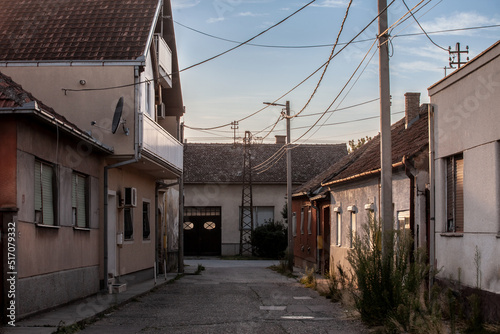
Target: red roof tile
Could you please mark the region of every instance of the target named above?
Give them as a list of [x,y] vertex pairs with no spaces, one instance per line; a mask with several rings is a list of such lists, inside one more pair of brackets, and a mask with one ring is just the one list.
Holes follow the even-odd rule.
[[148,36],[151,29],[158,0],[23,0],[0,0],[0,60],[17,60],[21,61],[40,60],[132,60],[142,55],[145,49]]

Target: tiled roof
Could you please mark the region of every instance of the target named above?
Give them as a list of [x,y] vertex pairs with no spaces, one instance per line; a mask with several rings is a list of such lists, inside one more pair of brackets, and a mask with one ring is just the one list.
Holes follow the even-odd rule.
[[[184,169],[185,183],[240,183],[242,179],[244,149],[241,144],[235,147],[231,144],[203,144],[189,143],[184,145]],[[320,172],[346,155],[347,151],[345,144],[337,144],[333,145],[302,145],[295,147],[292,151],[292,180],[296,185],[304,182]],[[253,172],[252,177],[252,182],[259,183],[275,183],[286,184],[286,158],[284,154],[276,164],[266,171],[260,174]],[[278,144],[256,144],[251,146],[252,163],[254,167],[268,159],[284,145]]]
[[21,61],[42,60],[132,60],[142,55],[145,49],[147,40],[153,21],[158,0],[0,0],[0,60],[17,60]]
[[[57,115],[53,109],[47,106],[37,99],[30,93],[24,90],[22,86],[13,81],[9,76],[7,76],[0,72],[0,108],[16,108],[21,107],[25,104],[31,102],[36,102],[41,108],[50,113],[54,115]],[[59,117],[63,118],[62,116]]]
[[[334,181],[338,181],[364,173],[378,170],[380,167],[380,136],[378,135],[350,154],[346,156],[336,163],[323,171],[293,191],[295,194],[312,191],[321,187],[321,183],[325,184]],[[407,130],[405,127],[405,120],[404,118],[392,125],[391,130],[392,156],[392,165],[402,161],[404,156],[411,157],[419,153],[428,146],[428,137],[427,106],[423,105],[420,110],[419,118],[411,124]]]

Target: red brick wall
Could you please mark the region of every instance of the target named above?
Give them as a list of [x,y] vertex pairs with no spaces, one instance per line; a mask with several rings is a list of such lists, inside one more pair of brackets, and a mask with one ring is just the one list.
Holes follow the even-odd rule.
[[15,119],[3,118],[0,121],[0,180],[0,208],[10,208],[17,207],[16,192],[17,158],[17,127]]

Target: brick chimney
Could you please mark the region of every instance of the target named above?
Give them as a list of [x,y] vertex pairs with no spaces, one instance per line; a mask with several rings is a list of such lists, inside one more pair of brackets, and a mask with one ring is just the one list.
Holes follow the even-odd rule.
[[276,140],[276,144],[286,144],[286,135],[277,135],[275,136]]
[[405,128],[407,128],[417,119],[418,119],[420,108],[420,93],[408,92],[404,94],[405,98]]

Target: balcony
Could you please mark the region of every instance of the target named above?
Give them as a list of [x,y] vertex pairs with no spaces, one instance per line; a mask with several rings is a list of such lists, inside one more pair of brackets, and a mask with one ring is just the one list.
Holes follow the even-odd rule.
[[154,34],[154,41],[156,49],[157,54],[158,66],[158,70],[160,77],[160,81],[161,85],[165,88],[172,88],[172,52],[160,34]]
[[166,168],[175,173],[181,173],[183,169],[183,145],[164,129],[146,115],[139,113],[139,123],[143,130],[141,139],[142,145],[142,151],[143,155],[153,160],[162,167]]

